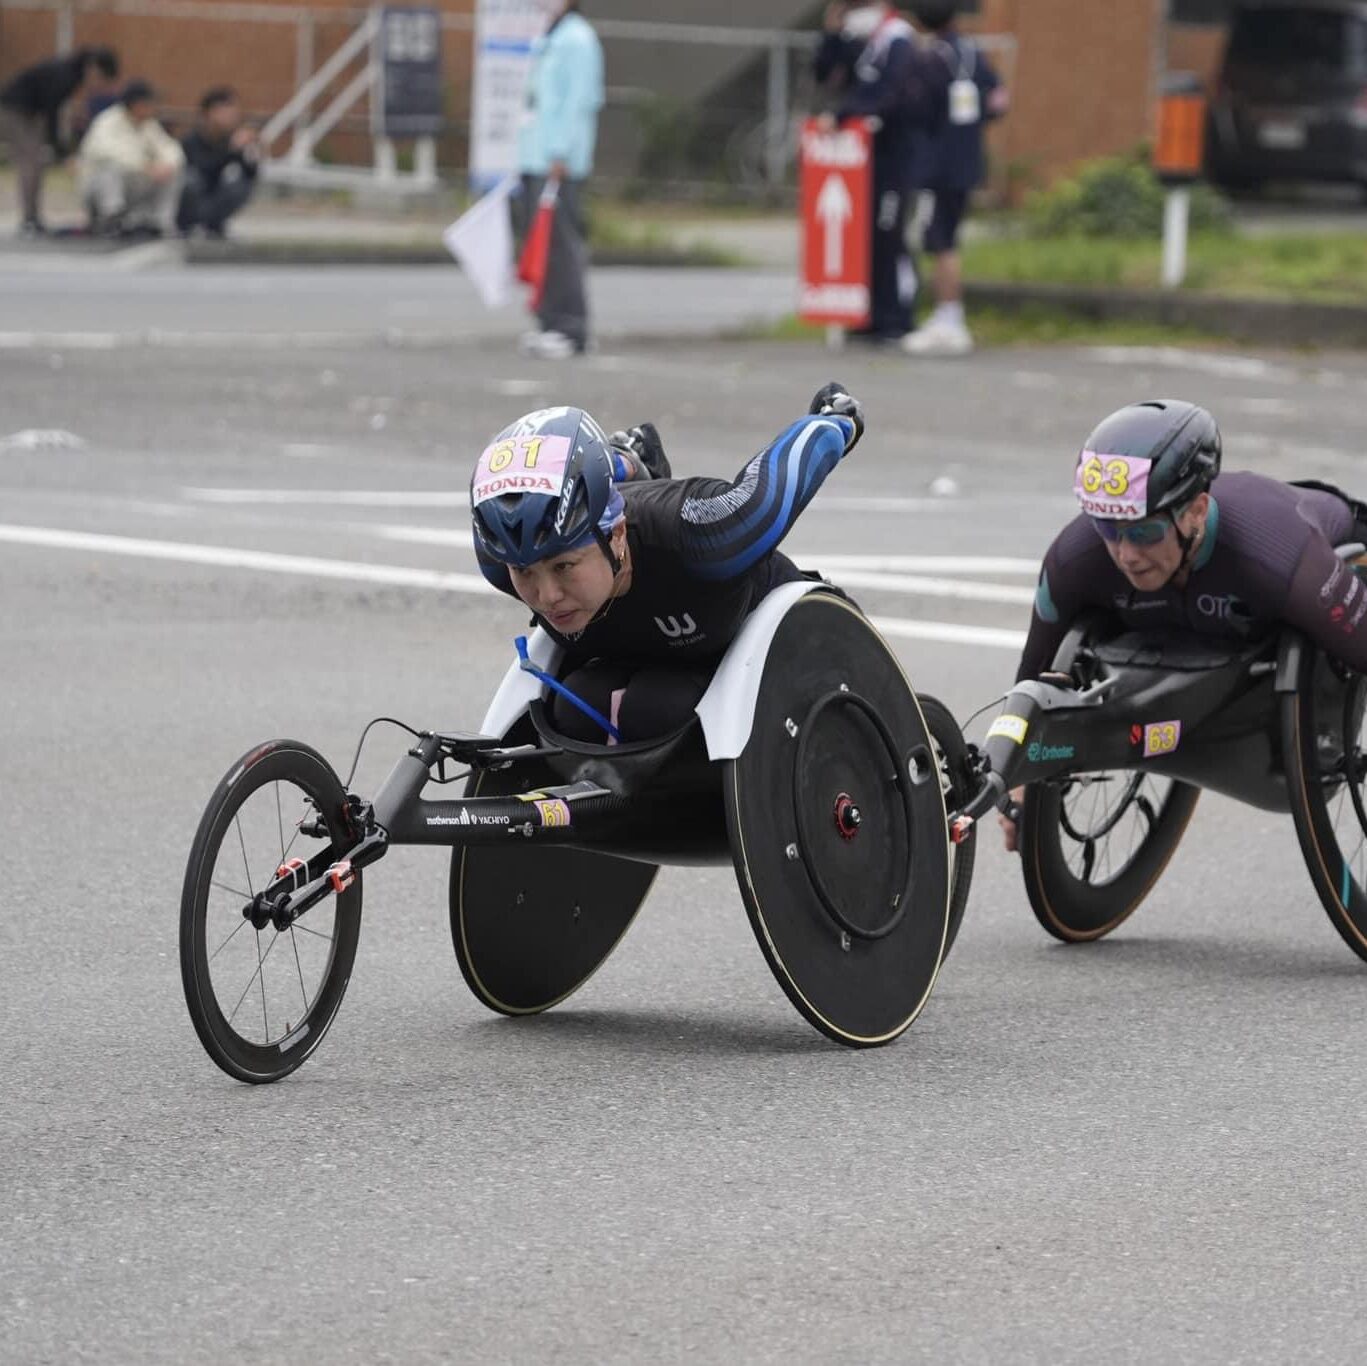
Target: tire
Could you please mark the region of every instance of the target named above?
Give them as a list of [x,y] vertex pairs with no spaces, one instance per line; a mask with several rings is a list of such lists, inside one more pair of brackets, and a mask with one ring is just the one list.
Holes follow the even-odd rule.
[[[940,763],[946,813],[960,809],[972,794],[974,777],[969,750],[961,729],[950,710],[936,698],[927,694],[918,694],[917,698]],[[960,845],[951,845],[951,880],[948,923],[941,962],[947,957],[959,931],[970,892],[975,859],[977,830],[974,826]]]
[[[1027,894],[1035,916],[1046,931],[1066,943],[1089,942],[1110,933],[1134,912],[1150,891],[1176,850],[1199,797],[1199,788],[1137,772],[1089,774],[1027,787],[1020,848]],[[1124,861],[1117,866],[1110,862],[1110,846],[1116,840]],[[1074,850],[1078,850],[1079,868],[1069,862]],[[1087,840],[1076,836],[1090,837],[1092,854],[1085,854]],[[1095,851],[1104,842],[1105,852],[1099,860]],[[1094,790],[1106,795],[1087,797]],[[1098,870],[1105,876],[1092,880]]]
[[1292,815],[1301,849],[1315,890],[1336,931],[1359,957],[1367,961],[1367,796],[1364,792],[1364,710],[1367,706],[1367,679],[1358,674],[1344,674],[1320,651],[1308,646],[1303,652],[1294,692],[1285,695],[1282,702],[1282,743]]
[[[325,854],[344,850],[350,842],[343,787],[330,766],[311,747],[278,739],[249,752],[222,780],[204,812],[189,856],[182,896],[180,938],[182,981],[193,1025],[208,1055],[229,1075],[252,1084],[277,1081],[298,1067],[320,1043],[341,1003],[353,965],[359,936],[362,892],[360,871],[346,890],[319,903],[283,932],[270,925],[258,930],[241,914],[244,904],[269,882],[288,857],[326,863]],[[315,810],[323,817],[326,836],[285,833]]]

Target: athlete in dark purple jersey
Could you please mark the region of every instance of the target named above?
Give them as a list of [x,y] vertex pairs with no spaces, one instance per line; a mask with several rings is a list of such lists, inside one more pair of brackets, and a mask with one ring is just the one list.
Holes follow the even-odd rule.
[[[1077,460],[1074,490],[1083,511],[1059,533],[1046,553],[1017,680],[1036,677],[1047,669],[1070,625],[1084,608],[1107,608],[1129,629],[1171,629],[1231,640],[1255,638],[1282,623],[1298,628],[1330,655],[1367,673],[1367,587],[1335,553],[1335,546],[1367,538],[1367,508],[1327,485],[1284,483],[1252,473],[1220,473],[1221,438],[1211,414],[1186,402],[1162,400],[1131,405],[1111,415],[1094,430]],[[1002,817],[1009,849],[1015,848],[1015,823],[1009,812]]]

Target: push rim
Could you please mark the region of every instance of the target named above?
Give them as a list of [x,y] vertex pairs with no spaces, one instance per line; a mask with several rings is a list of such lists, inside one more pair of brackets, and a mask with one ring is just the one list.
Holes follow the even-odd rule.
[[[793,778],[793,800],[802,862],[823,910],[844,933],[865,941],[883,939],[899,926],[910,902],[915,870],[911,838],[915,818],[911,795],[913,771],[922,777],[929,772],[925,754],[913,756],[907,770],[899,760],[896,741],[877,710],[857,694],[841,688],[825,694],[812,704],[800,726]],[[907,869],[882,921],[873,925],[860,924],[842,910],[821,868],[824,862],[847,858],[862,840],[866,856],[877,857],[890,848],[894,865]],[[876,737],[883,774],[863,777],[863,797],[854,781],[846,774],[813,774],[809,761],[819,721],[834,717],[839,708],[853,708],[857,726]],[[895,812],[887,810],[886,787],[894,788],[897,798]],[[870,856],[866,846],[876,846]]]

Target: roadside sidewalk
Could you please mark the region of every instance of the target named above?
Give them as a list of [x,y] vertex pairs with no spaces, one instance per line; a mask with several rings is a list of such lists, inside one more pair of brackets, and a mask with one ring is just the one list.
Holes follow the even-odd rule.
[[[230,225],[231,240],[223,244],[198,239],[186,244],[185,259],[191,264],[436,264],[450,260],[441,242],[441,232],[460,213],[463,200],[454,190],[426,203],[391,209],[353,204],[345,194],[280,195],[266,187]],[[795,216],[595,200],[590,210],[595,226],[594,258],[599,264],[678,265],[794,270],[798,256],[799,228]],[[108,255],[110,246],[71,238],[35,244],[17,241],[18,218],[12,171],[0,168],[0,253],[59,253],[85,257]],[[45,216],[53,227],[76,226],[83,218],[69,170],[49,174],[44,189]]]

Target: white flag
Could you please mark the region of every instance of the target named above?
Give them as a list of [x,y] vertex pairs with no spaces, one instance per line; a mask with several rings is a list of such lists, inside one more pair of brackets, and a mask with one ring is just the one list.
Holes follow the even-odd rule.
[[462,267],[487,308],[497,308],[506,302],[513,279],[513,245],[508,203],[509,196],[516,184],[516,178],[509,176],[501,181],[444,231],[443,242]]

